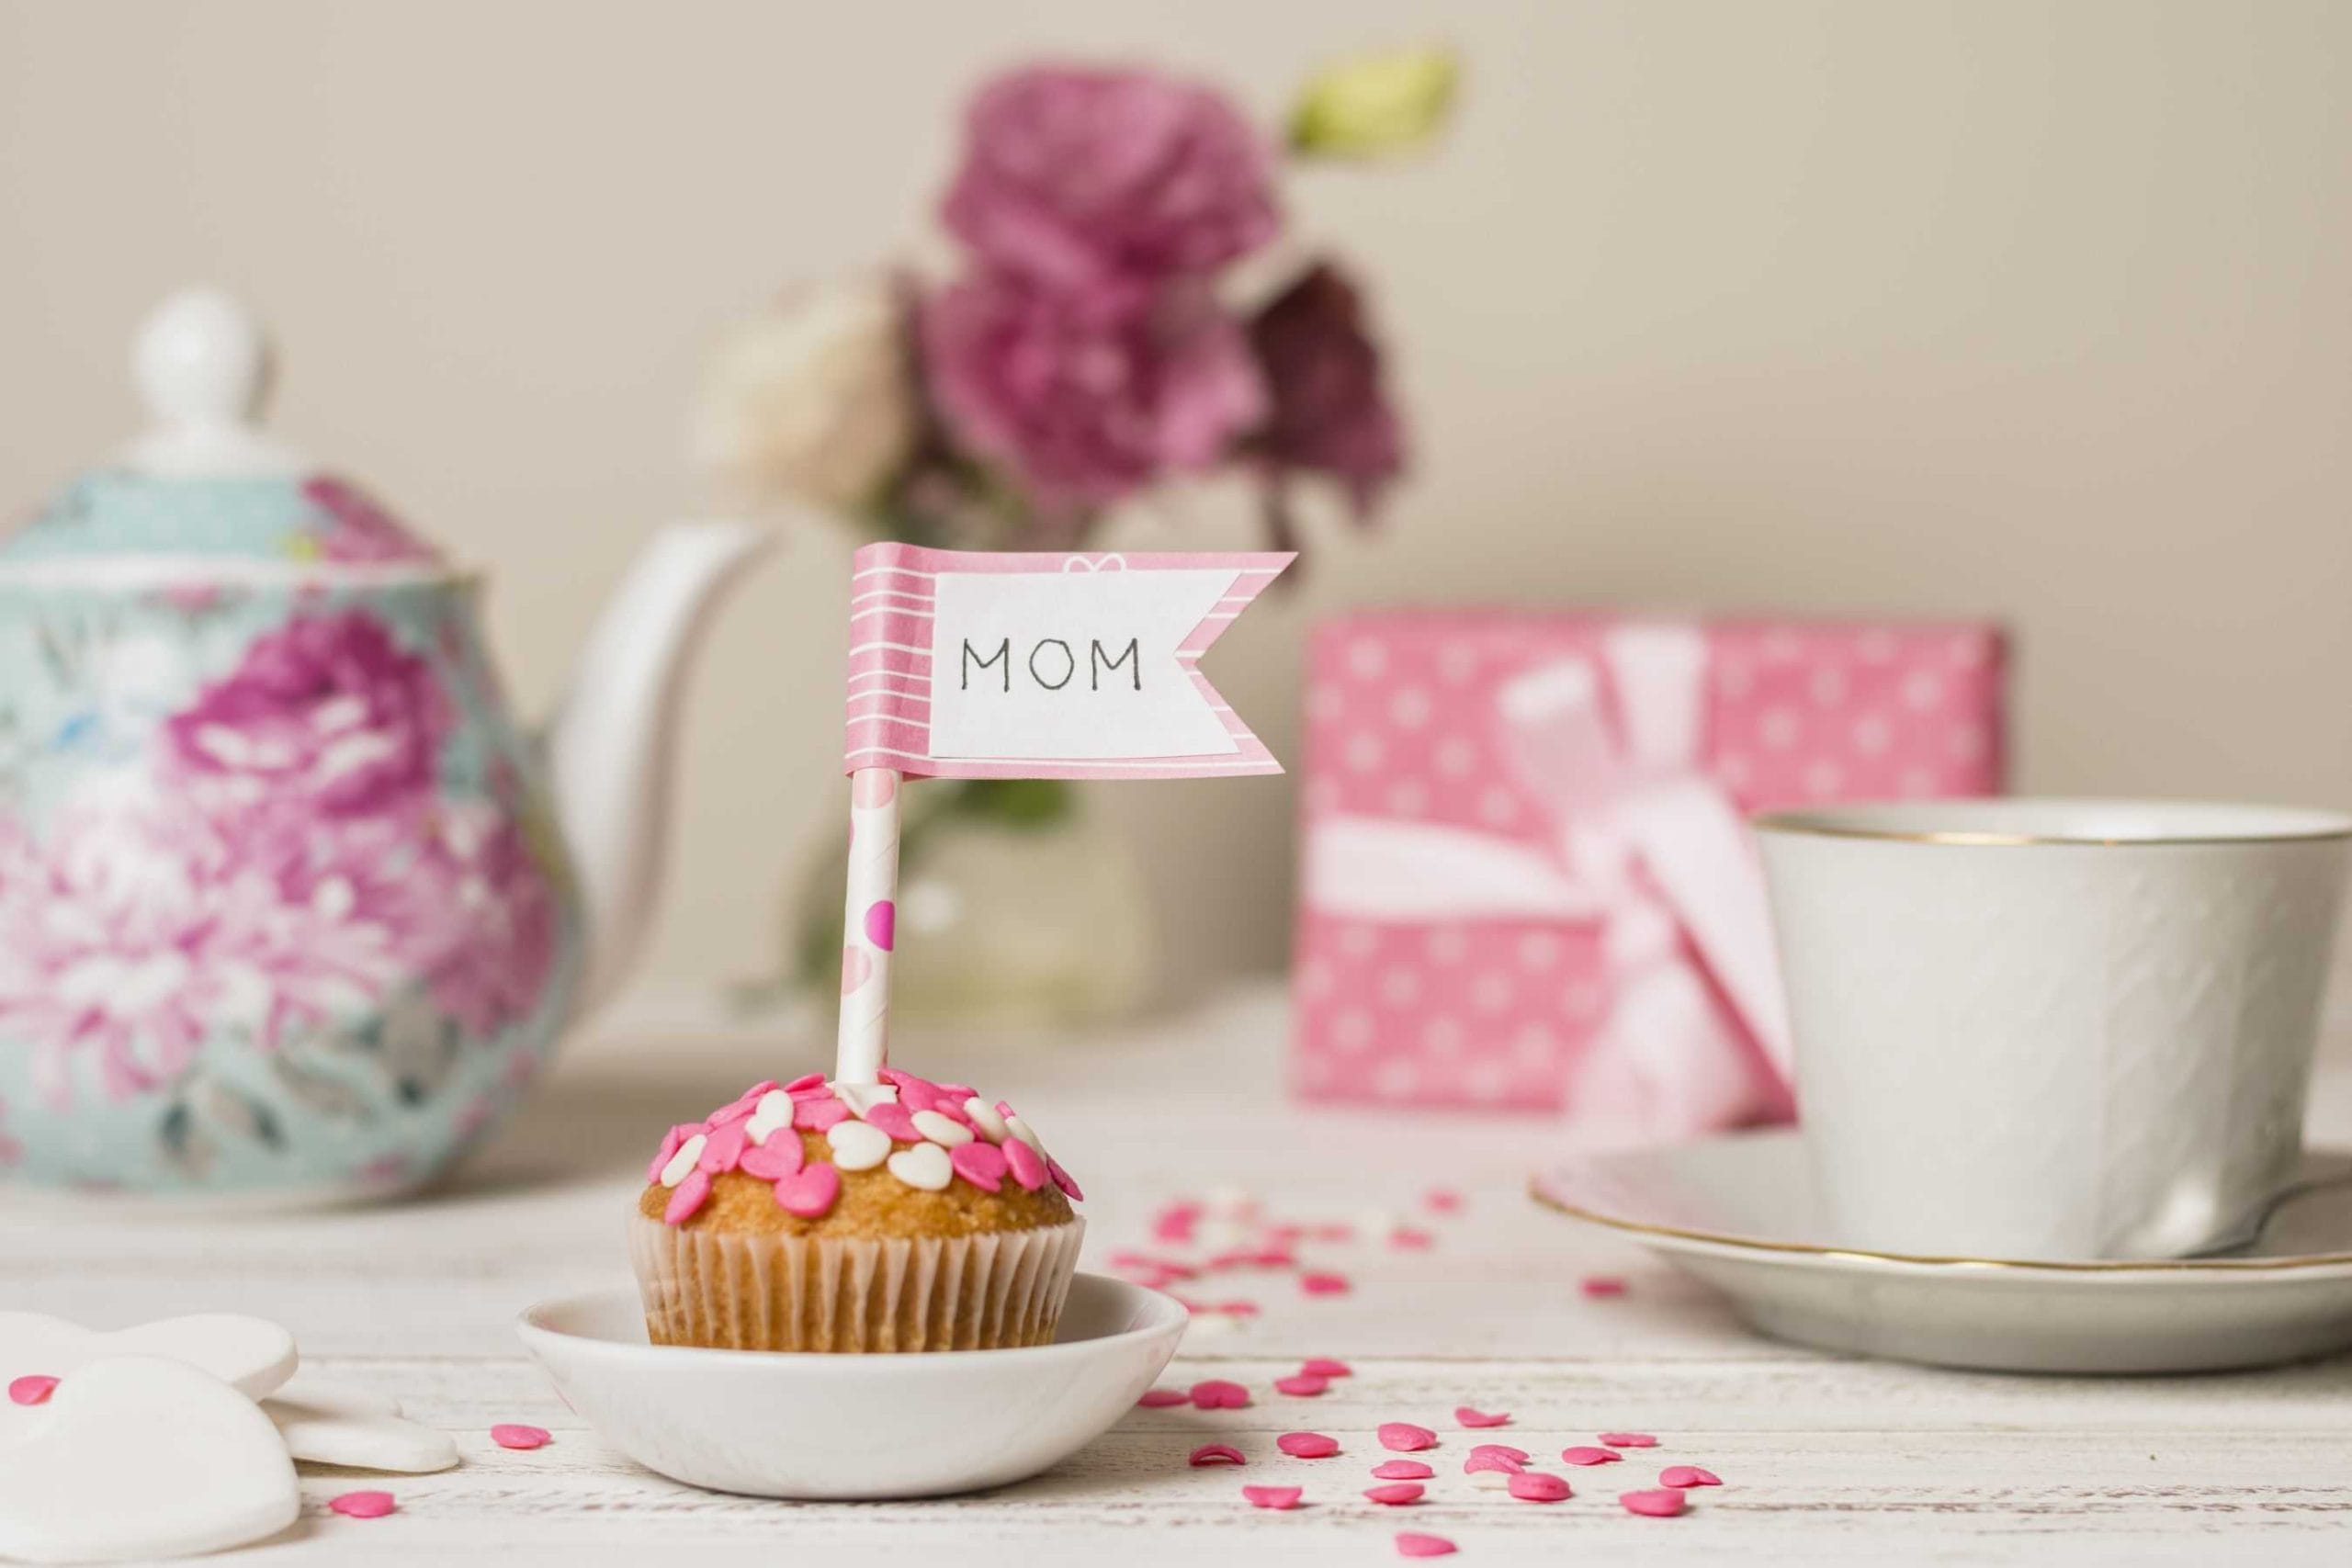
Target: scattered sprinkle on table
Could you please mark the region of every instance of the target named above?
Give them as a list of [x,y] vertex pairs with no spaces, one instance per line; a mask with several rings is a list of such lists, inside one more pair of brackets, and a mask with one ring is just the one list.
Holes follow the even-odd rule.
[[1417,1503],[1424,1496],[1425,1487],[1419,1483],[1386,1483],[1366,1489],[1363,1495],[1372,1502],[1385,1506],[1404,1506]]
[[1476,1445],[1470,1451],[1472,1458],[1502,1458],[1516,1466],[1522,1466],[1532,1458],[1527,1450],[1507,1443],[1488,1442]]
[[57,1377],[37,1374],[16,1377],[8,1385],[7,1392],[10,1402],[19,1405],[39,1405],[48,1401],[60,1381]]
[[1327,1391],[1329,1383],[1326,1378],[1303,1373],[1276,1379],[1273,1385],[1280,1393],[1299,1397],[1318,1396]]
[[1656,1447],[1658,1439],[1654,1436],[1645,1433],[1624,1432],[1607,1432],[1599,1435],[1599,1442],[1614,1449],[1646,1449]]
[[1247,1389],[1239,1383],[1224,1380],[1208,1380],[1194,1383],[1189,1393],[1193,1405],[1203,1409],[1241,1408],[1250,1404],[1250,1396]]
[[1565,1500],[1572,1495],[1568,1483],[1560,1477],[1544,1472],[1524,1472],[1510,1475],[1506,1488],[1511,1496],[1520,1500],[1544,1503]]
[[1452,1540],[1444,1537],[1417,1532],[1400,1532],[1395,1539],[1396,1549],[1400,1555],[1411,1558],[1427,1558],[1453,1554],[1458,1549]]
[[1396,1250],[1425,1250],[1432,1247],[1434,1238],[1429,1232],[1416,1228],[1400,1226],[1390,1234],[1389,1245]]
[[1627,1282],[1622,1276],[1607,1275],[1589,1275],[1580,1280],[1580,1291],[1587,1298],[1600,1299],[1620,1297],[1627,1293]]
[[1634,1490],[1621,1495],[1620,1502],[1628,1512],[1644,1516],[1664,1517],[1675,1517],[1684,1512],[1686,1504],[1685,1492],[1668,1488]]
[[1328,1358],[1311,1358],[1303,1362],[1300,1369],[1301,1375],[1332,1378],[1347,1377],[1351,1375],[1351,1369],[1346,1362]]
[[356,1518],[378,1518],[390,1514],[396,1510],[396,1500],[390,1493],[379,1490],[362,1490],[342,1494],[329,1500],[327,1506],[331,1510],[346,1517]]
[[1167,1388],[1153,1388],[1147,1391],[1137,1401],[1137,1408],[1161,1408],[1190,1404],[1193,1396],[1183,1391]]
[[1348,1293],[1352,1286],[1345,1275],[1329,1271],[1316,1271],[1301,1274],[1299,1282],[1304,1293],[1312,1296],[1318,1296]]
[[1428,1428],[1406,1422],[1381,1423],[1376,1431],[1376,1437],[1381,1446],[1393,1451],[1403,1452],[1419,1451],[1434,1446],[1437,1441],[1436,1434]]
[[1433,1212],[1444,1213],[1458,1212],[1463,1205],[1463,1198],[1459,1192],[1446,1189],[1433,1189],[1425,1194],[1424,1201],[1427,1207]]
[[1197,1448],[1191,1452],[1188,1461],[1191,1466],[1199,1467],[1224,1464],[1240,1465],[1246,1463],[1245,1456],[1236,1448],[1224,1443],[1210,1443]]
[[546,1429],[524,1424],[502,1423],[490,1427],[490,1436],[494,1443],[504,1449],[523,1450],[535,1450],[551,1441],[551,1434]]
[[1659,1481],[1663,1487],[1677,1489],[1722,1485],[1721,1479],[1711,1472],[1701,1467],[1690,1465],[1668,1466],[1660,1472]]
[[1510,1413],[1488,1413],[1465,1405],[1454,1409],[1454,1418],[1461,1427],[1473,1429],[1496,1427],[1509,1424],[1511,1418]]
[[1567,1464],[1580,1466],[1592,1466],[1621,1461],[1623,1456],[1610,1449],[1580,1445],[1568,1447],[1563,1450],[1560,1457]]
[[1337,1439],[1325,1434],[1300,1431],[1283,1434],[1276,1439],[1276,1446],[1283,1452],[1293,1457],[1306,1459],[1320,1459],[1337,1455],[1341,1450]]
[[1278,1511],[1284,1511],[1296,1507],[1303,1495],[1303,1488],[1296,1486],[1267,1485],[1246,1485],[1241,1488],[1243,1496],[1255,1507]]
[[1431,1467],[1419,1461],[1401,1459],[1386,1461],[1374,1468],[1370,1472],[1374,1478],[1385,1481],[1408,1481],[1430,1479],[1435,1473]]

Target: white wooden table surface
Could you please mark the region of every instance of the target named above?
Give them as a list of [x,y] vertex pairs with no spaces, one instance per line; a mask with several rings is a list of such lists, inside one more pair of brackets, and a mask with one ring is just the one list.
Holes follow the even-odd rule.
[[[1538,1122],[1299,1111],[1280,1097],[1281,999],[1248,992],[1116,1042],[1016,1053],[902,1047],[916,1069],[967,1077],[1021,1104],[1089,1190],[1090,1258],[1141,1241],[1150,1212],[1171,1197],[1237,1184],[1289,1217],[1341,1219],[1381,1207],[1408,1212],[1437,1182],[1467,1195],[1429,1252],[1309,1243],[1303,1256],[1351,1276],[1350,1294],[1307,1298],[1289,1274],[1227,1274],[1208,1295],[1257,1299],[1263,1314],[1241,1331],[1194,1337],[1165,1382],[1223,1375],[1250,1384],[1256,1403],[1243,1411],[1137,1410],[1083,1454],[1048,1475],[978,1497],[917,1503],[812,1506],[704,1494],[635,1468],[567,1411],[516,1344],[510,1322],[534,1298],[627,1280],[618,1232],[657,1131],[708,1109],[752,1079],[824,1065],[808,1051],[741,1032],[655,1043],[599,1039],[550,1077],[510,1128],[443,1192],[402,1209],[220,1222],[75,1222],[0,1212],[0,1302],[107,1326],[200,1309],[247,1311],[288,1323],[315,1370],[386,1391],[458,1439],[466,1462],[446,1474],[389,1480],[305,1466],[306,1517],[288,1535],[222,1561],[288,1563],[897,1564],[929,1548],[961,1568],[1002,1564],[1390,1563],[1400,1529],[1450,1536],[1464,1566],[1541,1562],[1904,1563],[1995,1562],[2352,1563],[2352,1359],[2214,1378],[2111,1381],[1976,1376],[1824,1356],[1751,1337],[1710,1296],[1627,1246],[1533,1208],[1522,1187],[1553,1139]],[[1578,1495],[1547,1507],[1468,1486],[1451,1411],[1461,1403],[1515,1413],[1496,1438],[1544,1455],[1608,1429],[1658,1433],[1651,1461],[1567,1472]],[[1394,1510],[1363,1501],[1380,1421],[1412,1419],[1444,1435],[1426,1502]],[[1706,1464],[1726,1479],[1676,1520],[1629,1517],[1614,1498],[1675,1461]],[[1283,1398],[1270,1385],[1308,1355],[1347,1359],[1356,1371],[1319,1399]],[[337,1492],[381,1483],[400,1499],[390,1518],[345,1520],[322,1506]],[[1344,1457],[1304,1462],[1276,1453],[1275,1435],[1301,1427],[1340,1437]],[[1281,1514],[1247,1507],[1243,1482],[1303,1483],[1312,1506]],[[535,1453],[499,1450],[486,1435],[497,1420],[544,1425],[556,1440]],[[1241,1447],[1248,1469],[1188,1469],[1187,1452],[1211,1439]],[[1585,1300],[1577,1280],[1595,1270],[1626,1275],[1627,1296]],[[2352,1079],[2326,1079],[2328,1117],[2351,1130]]]

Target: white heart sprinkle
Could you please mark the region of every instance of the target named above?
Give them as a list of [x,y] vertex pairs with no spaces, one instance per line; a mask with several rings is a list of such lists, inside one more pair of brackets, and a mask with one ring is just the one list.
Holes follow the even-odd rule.
[[746,1137],[751,1144],[763,1146],[771,1136],[790,1125],[788,1117],[773,1122],[767,1121],[756,1114],[746,1122]]
[[1482,1470],[1471,1472],[1468,1478],[1470,1484],[1480,1489],[1501,1491],[1508,1490],[1510,1476],[1509,1472],[1498,1470]]
[[789,1095],[779,1089],[768,1091],[756,1102],[753,1112],[753,1120],[766,1122],[773,1125],[789,1122],[794,1110],[794,1102]]
[[660,1183],[666,1188],[676,1188],[695,1167],[707,1143],[706,1134],[698,1133],[690,1136],[677,1150],[661,1172]]
[[961,1109],[973,1125],[991,1142],[1001,1144],[1009,1134],[1004,1118],[986,1100],[976,1096],[964,1101]]
[[899,1102],[899,1091],[895,1086],[888,1084],[843,1084],[833,1085],[833,1094],[848,1107],[853,1115],[862,1119],[874,1105]]
[[829,1129],[826,1135],[833,1154],[833,1163],[839,1169],[854,1171],[868,1169],[881,1164],[889,1156],[893,1145],[888,1134],[862,1122],[843,1121]]
[[913,1113],[911,1122],[931,1143],[951,1148],[975,1140],[972,1131],[935,1110],[926,1110]]
[[890,1173],[906,1184],[925,1190],[936,1191],[944,1190],[953,1179],[953,1167],[944,1149],[936,1145],[926,1143],[899,1150],[889,1156],[887,1164]]
[[1008,1132],[1028,1145],[1041,1158],[1046,1157],[1045,1147],[1037,1135],[1019,1115],[1012,1115],[1004,1118]]

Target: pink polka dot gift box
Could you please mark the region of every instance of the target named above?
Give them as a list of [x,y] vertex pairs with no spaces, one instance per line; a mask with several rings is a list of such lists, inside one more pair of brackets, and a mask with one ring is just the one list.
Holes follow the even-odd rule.
[[1320,626],[1308,653],[1292,1085],[1305,1100],[1560,1111],[1598,1135],[1658,1139],[1788,1116],[1785,1022],[1747,814],[1817,801],[1995,794],[2003,786],[2006,657],[2002,632],[1992,625],[1648,620],[1591,614],[1374,612]]

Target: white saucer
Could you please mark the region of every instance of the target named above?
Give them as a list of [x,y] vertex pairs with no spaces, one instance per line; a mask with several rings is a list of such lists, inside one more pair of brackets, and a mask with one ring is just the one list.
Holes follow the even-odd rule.
[[673,1479],[718,1491],[809,1500],[900,1498],[967,1491],[1015,1482],[1054,1465],[1103,1432],[1136,1404],[1173,1356],[1187,1323],[1186,1308],[1164,1294],[1107,1277],[1077,1274],[1055,1345],[1015,1349],[873,1355],[761,1352],[650,1346],[636,1290],[609,1290],[540,1303],[520,1314],[517,1332],[571,1407],[634,1461]]
[[1569,1216],[1617,1229],[1727,1294],[1741,1317],[1765,1334],[1826,1348],[1959,1367],[2038,1372],[2185,1372],[2245,1367],[2325,1354],[2352,1345],[2352,1153],[2315,1152],[2305,1158],[2302,1191],[2280,1202],[2255,1243],[2222,1257],[2165,1261],[2042,1263],[1902,1256],[1838,1247],[1821,1219],[1801,1133],[1781,1130],[1719,1137],[1676,1148],[1595,1154],[1566,1159],[1534,1179],[1532,1196]]

